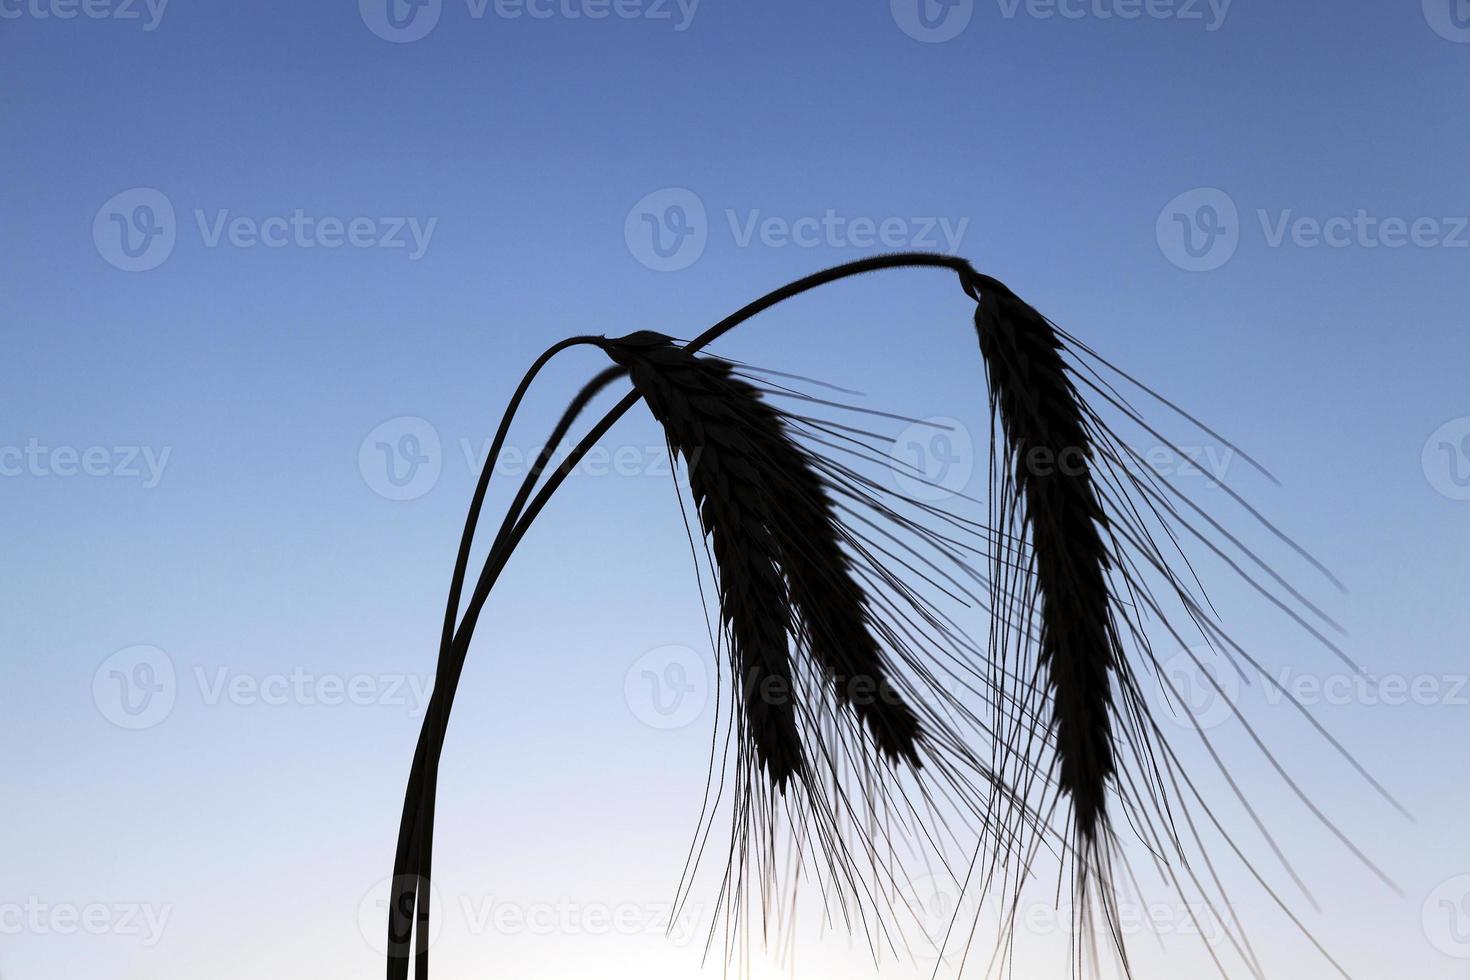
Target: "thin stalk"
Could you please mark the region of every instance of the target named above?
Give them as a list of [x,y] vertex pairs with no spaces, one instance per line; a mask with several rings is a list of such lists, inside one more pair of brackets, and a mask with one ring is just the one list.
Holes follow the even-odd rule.
[[[465,637],[465,649],[456,658],[437,727],[431,731],[425,759],[419,809],[414,819],[418,828],[417,847],[410,849],[410,858],[417,857],[414,881],[426,892],[430,881],[438,769],[447,732],[448,717],[466,658],[469,636]],[[539,452],[532,471],[539,472],[554,453],[572,424],[585,406],[609,383],[624,372],[622,368],[614,367],[601,372],[581,390],[566,409],[549,439]],[[416,946],[416,962],[421,963],[417,975],[422,980],[427,977],[430,908],[429,897],[426,893],[418,906],[419,931]],[[501,540],[510,524],[519,514],[530,491],[530,484],[523,483],[506,514],[496,540]],[[498,446],[486,462],[487,471],[498,455]],[[586,343],[588,338],[577,338],[578,343]],[[462,588],[462,573],[459,584]]]
[[[387,977],[391,980],[406,980],[408,958],[395,956],[394,951],[399,942],[406,944],[410,936],[407,922],[395,923],[395,917],[402,909],[399,883],[415,860],[416,818],[421,811],[413,803],[424,795],[423,762],[429,757],[430,735],[437,730],[441,743],[444,725],[430,723],[441,714],[447,719],[448,707],[440,697],[441,687],[448,687],[450,700],[459,675],[457,668],[446,685],[444,670],[447,655],[454,637],[454,628],[476,527],[498,458],[520,405],[534,380],[544,366],[559,353],[577,345],[596,342],[596,338],[580,336],[558,342],[543,352],[525,373],[504,412],[470,504],[457,555],[446,606],[433,695],[420,735],[406,792],[395,859],[389,920]],[[427,926],[427,881],[423,881],[420,907],[423,911],[420,924]],[[398,924],[404,926],[401,940],[397,940]]]

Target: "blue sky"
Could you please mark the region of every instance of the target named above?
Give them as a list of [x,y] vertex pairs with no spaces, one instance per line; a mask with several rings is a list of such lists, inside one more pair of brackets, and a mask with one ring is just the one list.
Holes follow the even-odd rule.
[[[1421,682],[1424,698],[1320,697],[1319,713],[1418,816],[1405,824],[1256,693],[1243,695],[1325,802],[1401,886],[1399,898],[1347,864],[1307,822],[1284,816],[1283,836],[1331,897],[1312,924],[1360,977],[1458,977],[1470,956],[1460,750],[1469,717],[1463,564],[1470,458],[1465,308],[1470,297],[1470,12],[1462,0],[1332,5],[1091,0],[832,4],[555,0],[375,4],[0,0],[0,110],[6,179],[0,186],[0,328],[6,333],[0,425],[0,691],[12,786],[0,867],[0,973],[16,977],[245,976],[286,970],[261,937],[276,936],[305,976],[348,976],[378,969],[356,912],[387,867],[454,547],[481,449],[524,366],[557,338],[649,328],[688,337],[768,288],[827,265],[892,248],[954,250],[1009,284],[1076,335],[1229,433],[1282,478],[1273,488],[1206,440],[1193,446],[1335,569],[1350,593],[1311,585],[1371,672]],[[451,729],[440,808],[447,897],[651,907],[671,894],[702,787],[708,711],[671,730],[644,723],[628,677],[664,648],[704,651],[705,626],[655,428],[631,417],[608,438],[624,463],[573,477],[526,542],[487,610]],[[747,326],[722,352],[863,390],[884,409],[961,420],[972,493],[985,490],[982,380],[966,303],[946,275],[911,271],[833,287]],[[694,976],[697,952],[650,934],[475,929],[451,914],[443,957],[458,975],[503,964],[525,978],[626,963],[631,976]],[[1225,581],[1233,622],[1272,665],[1332,686],[1333,663]],[[575,385],[598,365],[582,352],[549,370],[511,444],[532,450]],[[156,720],[116,714],[109,678],[145,663],[172,673],[171,708]],[[1265,908],[1253,936],[1293,976],[1328,976]],[[62,935],[54,909],[101,904],[101,935]],[[168,919],[154,944],[118,923],[130,905]],[[298,909],[277,904],[282,862],[304,878]]]

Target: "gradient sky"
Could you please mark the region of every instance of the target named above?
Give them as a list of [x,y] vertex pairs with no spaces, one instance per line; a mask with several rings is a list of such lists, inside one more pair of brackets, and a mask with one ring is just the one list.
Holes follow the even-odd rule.
[[[1399,885],[1400,897],[1358,867],[1280,791],[1243,739],[1225,742],[1322,901],[1308,922],[1358,978],[1462,978],[1470,965],[1470,850],[1464,838],[1464,748],[1470,727],[1464,561],[1470,517],[1470,219],[1470,7],[1461,0],[1331,4],[1034,2],[820,4],[433,0],[410,20],[375,3],[0,0],[0,327],[5,334],[0,412],[0,726],[8,751],[0,878],[0,972],[7,980],[374,976],[381,967],[357,920],[390,866],[397,818],[475,458],[521,372],[540,350],[566,335],[652,328],[687,337],[781,281],[890,247],[958,250],[1108,356],[1210,420],[1274,469],[1279,489],[1225,457],[1226,475],[1335,570],[1348,594],[1290,567],[1349,632],[1343,645],[1374,674],[1418,681],[1427,696],[1322,698],[1317,713],[1416,815],[1408,824],[1255,690],[1240,697],[1325,807]],[[648,725],[637,679],[708,646],[681,526],[651,422],[630,417],[607,439],[625,464],[572,478],[522,547],[489,607],[463,682],[445,759],[437,845],[446,905],[442,976],[720,976],[651,923],[677,880],[704,776],[709,709],[670,729]],[[911,271],[834,287],[748,326],[722,352],[861,389],[884,409],[964,421],[955,461],[984,492],[983,385],[966,303],[946,275]],[[1274,667],[1329,685],[1343,679],[1332,659],[1229,581],[1220,586],[1231,622]],[[578,909],[633,908],[623,929],[476,927],[486,903],[533,909],[565,899]],[[1271,909],[1258,902],[1252,935],[1278,976],[1332,976]],[[594,359],[571,354],[532,396],[512,447],[532,449]],[[871,975],[863,950],[805,934],[798,976]],[[151,715],[127,715],[113,683],[143,667],[173,685]],[[99,935],[66,923],[91,908]]]

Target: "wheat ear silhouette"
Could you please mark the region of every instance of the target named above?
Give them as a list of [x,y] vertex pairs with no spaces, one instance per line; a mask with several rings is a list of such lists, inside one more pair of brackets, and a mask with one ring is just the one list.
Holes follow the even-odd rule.
[[[388,979],[428,978],[434,805],[446,724],[480,612],[511,555],[561,483],[621,416],[642,401],[663,428],[671,457],[682,467],[696,520],[690,538],[717,587],[718,637],[731,668],[727,752],[713,752],[704,806],[675,898],[686,902],[720,805],[733,816],[720,899],[727,957],[754,923],[761,936],[790,913],[797,876],[819,880],[827,918],[863,935],[876,958],[910,951],[908,922],[919,920],[899,854],[917,854],[964,890],[1004,895],[991,973],[1010,968],[1021,890],[1047,854],[1071,869],[1074,974],[1097,970],[1101,945],[1130,973],[1118,903],[1120,884],[1134,878],[1117,829],[1123,823],[1169,884],[1252,977],[1265,975],[1210,859],[1216,849],[1235,856],[1264,893],[1337,970],[1346,974],[1218,818],[1157,722],[1140,675],[1156,675],[1163,697],[1179,704],[1230,790],[1291,880],[1313,900],[1155,654],[1145,621],[1181,646],[1209,684],[1225,694],[1185,635],[1195,636],[1221,664],[1272,683],[1384,799],[1393,800],[1220,623],[1184,549],[1186,541],[1218,561],[1318,643],[1351,664],[1330,633],[1341,628],[1219,518],[1143,465],[1143,458],[1091,404],[1183,455],[1130,401],[1144,396],[1269,474],[1222,436],[1068,335],[1000,282],[953,256],[908,252],[847,263],[792,282],[752,302],[685,344],[646,330],[615,339],[580,335],[553,345],[532,364],[508,403],[472,498],[449,587],[434,687],[406,788],[388,915]],[[953,272],[974,308],[992,428],[988,521],[894,491],[872,476],[872,466],[895,468],[876,432],[810,411],[821,404],[844,413],[862,408],[805,395],[784,376],[701,354],[710,343],[778,303],[849,277],[905,267]],[[579,345],[600,349],[613,361],[572,399],[509,506],[467,600],[468,560],[494,465],[527,390],[550,359]],[[1388,881],[1295,783],[1233,703],[1232,714],[1308,812],[1369,868]],[[626,377],[633,387],[553,466],[551,461],[579,417],[603,390]],[[1228,485],[1224,496],[1279,546],[1338,586],[1326,570]],[[970,956],[975,927],[956,915],[936,928],[919,923],[925,942]],[[985,611],[988,629],[965,630],[939,597]],[[1206,948],[1224,975],[1222,953]],[[792,396],[802,410],[777,407]]]

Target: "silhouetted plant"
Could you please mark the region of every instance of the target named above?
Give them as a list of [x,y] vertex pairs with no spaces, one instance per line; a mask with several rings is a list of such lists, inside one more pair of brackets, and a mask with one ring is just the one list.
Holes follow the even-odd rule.
[[[1094,411],[1086,394],[1182,456],[1132,405],[1124,389],[1140,392],[1223,443],[1218,434],[1111,365],[963,259],[902,253],[849,263],[789,284],[750,304],[685,345],[647,330],[618,339],[579,336],[555,345],[534,362],[507,406],[471,503],[450,587],[435,686],[411,769],[400,828],[389,922],[388,978],[426,977],[435,793],[445,728],[469,644],[486,598],[522,537],[565,477],[620,417],[641,400],[663,427],[671,455],[681,461],[719,600],[718,646],[729,645],[732,749],[719,757],[676,899],[686,900],[732,766],[732,832],[720,905],[732,935],[743,917],[780,911],[783,845],[790,874],[809,868],[850,928],[862,929],[875,953],[902,946],[903,878],[897,851],[917,849],[963,887],[1007,895],[994,965],[1008,963],[1020,893],[1044,851],[1070,866],[1076,934],[1074,973],[1096,963],[1100,935],[1129,970],[1116,901],[1118,872],[1128,866],[1115,827],[1125,822],[1178,894],[1194,896],[1252,976],[1263,970],[1233,917],[1202,832],[1213,832],[1313,944],[1314,938],[1219,821],[1154,719],[1139,673],[1155,673],[1165,694],[1185,702],[1153,652],[1144,622],[1156,623],[1185,650],[1187,628],[1236,670],[1258,674],[1310,719],[1310,715],[1218,622],[1182,546],[1191,539],[1328,648],[1347,659],[1324,631],[1336,625],[1220,521],[1163,478]],[[889,489],[862,468],[891,465],[876,433],[775,407],[781,397],[856,409],[805,396],[765,373],[698,353],[729,330],[788,298],[849,276],[904,266],[953,271],[972,300],[992,419],[990,520],[979,522]],[[461,616],[470,551],[493,468],[524,395],[543,366],[561,351],[584,344],[602,349],[614,362],[575,396],[511,502]],[[549,461],[597,393],[626,376],[631,390],[553,468]],[[983,643],[970,636],[925,593],[941,594],[989,612]],[[1194,727],[1209,755],[1288,873],[1301,883],[1197,723]],[[1366,859],[1289,778],[1234,705],[1235,717],[1302,802],[1366,864]],[[1313,567],[1326,571],[1227,486],[1226,497]],[[955,867],[946,850],[962,828],[972,837],[968,867]],[[989,719],[974,711],[973,698],[989,704]],[[1386,793],[1327,736],[1379,793]],[[1220,686],[1191,652],[1206,682]]]

